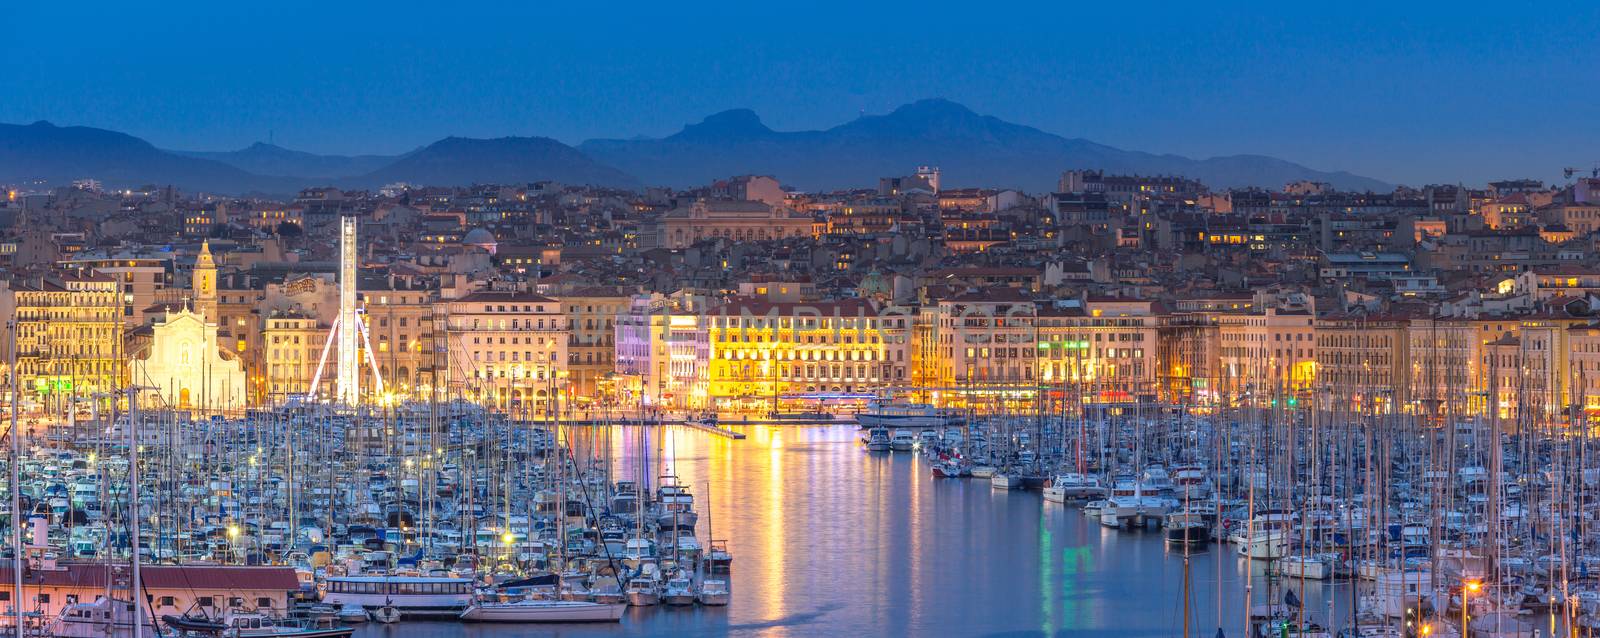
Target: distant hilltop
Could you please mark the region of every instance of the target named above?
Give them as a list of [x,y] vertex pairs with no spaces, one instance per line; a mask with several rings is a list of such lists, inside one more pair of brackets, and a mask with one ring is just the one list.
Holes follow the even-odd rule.
[[1079,138],[1069,138],[984,115],[945,99],[926,99],[819,131],[774,131],[749,109],[724,110],[664,138],[592,139],[573,147],[546,137],[447,138],[401,155],[320,155],[259,143],[232,152],[162,150],[139,138],[111,130],[37,122],[29,125],[0,124],[0,182],[60,184],[91,177],[109,186],[168,184],[191,190],[233,194],[285,194],[310,185],[368,188],[396,181],[439,186],[545,181],[628,188],[654,185],[680,187],[701,184],[726,175],[756,173],[777,175],[785,184],[809,191],[873,186],[879,177],[900,174],[908,166],[938,164],[950,179],[963,185],[1015,188],[1036,193],[1053,190],[1062,170],[1082,168],[1132,174],[1185,176],[1217,188],[1253,186],[1279,187],[1288,182],[1314,181],[1353,191],[1392,189],[1391,183],[1348,173],[1317,170],[1287,160],[1257,155],[1237,155],[1200,159],[1119,149]]

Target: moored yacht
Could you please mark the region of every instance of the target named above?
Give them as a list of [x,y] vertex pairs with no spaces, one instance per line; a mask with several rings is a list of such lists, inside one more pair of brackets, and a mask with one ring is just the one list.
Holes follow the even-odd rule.
[[958,424],[962,421],[959,416],[939,410],[932,405],[916,403],[899,403],[872,401],[866,410],[856,415],[856,420],[861,428],[887,427],[906,428],[918,430]]
[[700,604],[708,606],[723,606],[728,604],[731,598],[731,592],[727,578],[722,575],[708,575],[703,579],[698,593],[696,597]]
[[[69,604],[45,627],[46,635],[64,638],[95,638],[133,636],[137,614],[132,602],[101,598],[91,602]],[[155,635],[155,631],[149,620],[144,620],[142,630],[143,635]]]
[[1012,467],[996,472],[989,478],[992,489],[1009,490],[1021,489],[1023,486],[1023,478],[1020,472]]
[[1279,575],[1288,578],[1320,580],[1325,580],[1333,577],[1334,565],[1338,558],[1337,554],[1318,554],[1312,555],[1297,554],[1284,557],[1273,564]]
[[1211,540],[1211,524],[1199,513],[1185,511],[1168,514],[1164,522],[1164,536],[1167,543],[1195,545],[1207,543]]
[[869,430],[865,441],[868,451],[878,452],[879,451],[889,451],[891,448],[891,442],[889,430],[883,427],[875,427]]
[[691,578],[687,573],[679,572],[667,580],[662,590],[661,597],[661,602],[667,605],[676,606],[694,605],[696,601],[695,589]]
[[324,585],[323,602],[342,608],[347,605],[358,605],[369,610],[380,610],[391,608],[408,618],[439,617],[455,617],[472,602],[472,581],[464,578],[450,578],[407,576],[347,576],[328,578]]
[[1242,556],[1259,560],[1276,560],[1284,557],[1288,553],[1289,539],[1289,534],[1287,530],[1279,528],[1268,528],[1254,531],[1245,537],[1244,541],[1237,546],[1237,552]]
[[1070,500],[1104,497],[1105,490],[1096,476],[1079,473],[1067,473],[1054,476],[1043,490],[1043,496],[1046,501],[1061,503]]

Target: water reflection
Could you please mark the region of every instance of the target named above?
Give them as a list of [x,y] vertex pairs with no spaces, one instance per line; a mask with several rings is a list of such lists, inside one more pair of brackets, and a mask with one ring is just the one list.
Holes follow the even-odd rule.
[[[932,480],[928,466],[907,453],[866,453],[851,426],[738,426],[749,438],[737,442],[686,429],[572,428],[568,433],[580,457],[609,449],[614,477],[655,482],[668,469],[695,492],[702,514],[698,535],[728,540],[734,555],[733,602],[726,608],[632,609],[619,626],[501,627],[436,623],[362,627],[358,636],[622,636],[667,635],[853,636],[857,635],[974,636],[1180,636],[1183,560],[1165,547],[1159,531],[1117,533],[1069,508],[1043,502],[1036,492],[994,491],[985,480]],[[1245,562],[1224,548],[1194,554],[1190,568],[1193,635],[1214,635],[1220,623],[1231,637],[1243,635]],[[1329,594],[1347,585],[1293,584],[1311,616],[1320,621],[1348,615],[1344,605],[1329,609]],[[1259,602],[1283,592],[1258,571],[1251,578]]]

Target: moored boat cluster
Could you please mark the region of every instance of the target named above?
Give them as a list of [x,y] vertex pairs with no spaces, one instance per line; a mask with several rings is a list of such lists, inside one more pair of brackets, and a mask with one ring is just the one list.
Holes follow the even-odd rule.
[[[59,636],[132,635],[136,627],[186,635],[320,637],[350,635],[352,624],[426,619],[518,623],[617,622],[629,607],[728,605],[732,596],[729,542],[715,538],[690,486],[671,473],[672,460],[659,458],[652,426],[615,428],[628,442],[611,443],[612,427],[583,428],[581,437],[560,421],[512,418],[462,404],[398,406],[385,412],[339,412],[319,406],[200,420],[171,412],[124,415],[56,430],[48,440],[37,440],[21,464],[21,523],[31,536],[25,569],[39,604],[23,618],[32,631]],[[107,573],[102,593],[51,589],[50,569],[71,573]],[[130,605],[134,556],[143,569],[148,605]],[[173,596],[155,595],[158,581],[178,578],[191,584]],[[130,489],[130,458],[139,468],[137,490]],[[197,578],[218,569],[228,569],[226,578]],[[138,534],[130,533],[129,518],[139,521]],[[620,447],[627,466],[611,458]]]
[[[1593,524],[1600,509],[1600,462],[1586,423],[1518,422],[1373,413],[1342,407],[1314,410],[1277,401],[1204,411],[1187,406],[1152,405],[1114,411],[1089,408],[1028,415],[958,415],[907,404],[878,406],[860,419],[863,447],[871,452],[918,451],[934,479],[986,479],[995,490],[1040,489],[1045,507],[1073,507],[1114,533],[1160,533],[1176,558],[1196,552],[1227,551],[1246,563],[1248,635],[1342,636],[1455,635],[1533,636],[1540,626],[1581,632],[1600,625],[1600,533]],[[1301,600],[1309,582],[1353,604]]]

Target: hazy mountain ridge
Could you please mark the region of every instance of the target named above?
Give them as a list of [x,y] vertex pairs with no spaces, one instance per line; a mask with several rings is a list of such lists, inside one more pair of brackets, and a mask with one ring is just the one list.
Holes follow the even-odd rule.
[[322,155],[289,149],[269,143],[257,142],[247,147],[233,151],[169,151],[176,154],[202,159],[218,161],[258,175],[333,179],[357,176],[367,174],[393,163],[406,155]]
[[1262,186],[1275,188],[1299,178],[1329,182],[1343,189],[1388,190],[1391,184],[1343,172],[1321,171],[1267,156],[1243,155],[1199,159],[1124,150],[1083,139],[1065,137],[977,113],[948,100],[929,99],[902,106],[888,114],[867,116],[821,131],[777,132],[766,126],[754,112],[742,108],[715,114],[672,135],[657,139],[594,139],[577,146],[591,157],[638,176],[645,182],[689,186],[732,174],[772,173],[788,184],[808,190],[871,186],[879,176],[903,175],[924,164],[941,166],[947,184],[959,186],[1004,186],[1039,192],[1053,190],[1063,169],[1098,168],[1112,173],[1177,174],[1197,178],[1214,187]]
[[616,169],[596,162],[572,147],[547,137],[505,137],[490,139],[449,137],[399,158],[391,164],[365,175],[344,180],[363,186],[375,186],[395,182],[429,185],[437,184],[460,185],[478,183],[512,183],[551,180],[566,183],[632,188],[641,185],[634,177]]
[[133,186],[177,183],[196,190],[232,193],[293,191],[294,180],[256,175],[222,162],[178,155],[161,150],[141,139],[115,131],[80,126],[60,127],[41,121],[28,125],[0,124],[0,182],[28,183],[41,180],[52,185],[66,184],[78,179],[94,178],[110,186]]
[[95,178],[112,187],[166,184],[197,191],[289,195],[306,186],[375,187],[394,182],[444,186],[542,181],[634,188],[642,184],[687,187],[738,174],[774,174],[785,184],[809,190],[875,186],[878,177],[908,174],[921,164],[941,166],[948,186],[1000,186],[1040,192],[1053,191],[1062,170],[1097,167],[1110,173],[1167,174],[1194,177],[1215,188],[1254,186],[1277,188],[1290,181],[1310,179],[1353,190],[1389,190],[1389,183],[1344,172],[1321,171],[1265,155],[1238,155],[1201,159],[1124,150],[1083,139],[1065,137],[977,113],[948,100],[930,99],[904,105],[887,114],[866,116],[820,131],[774,131],[748,108],[716,113],[663,138],[593,139],[574,147],[546,137],[446,138],[402,155],[321,155],[260,143],[235,151],[166,151],[125,133],[87,127],[59,127],[43,122],[27,125],[0,124],[0,182],[64,184],[80,178]]
[[[597,163],[571,147],[549,138],[513,137],[486,139],[450,137],[400,156],[324,156],[263,144],[232,152],[187,152],[162,150],[141,139],[119,132],[89,127],[58,127],[44,121],[28,125],[0,124],[0,183],[64,185],[78,179],[93,178],[112,188],[171,184],[193,191],[234,194],[292,195],[305,187],[330,185],[351,188],[369,188],[399,181],[420,185],[460,186],[493,182],[508,183],[553,180],[567,183],[625,187],[639,186],[634,177]],[[320,175],[277,175],[257,173],[238,166],[234,162],[266,171],[293,169],[324,173]]]

